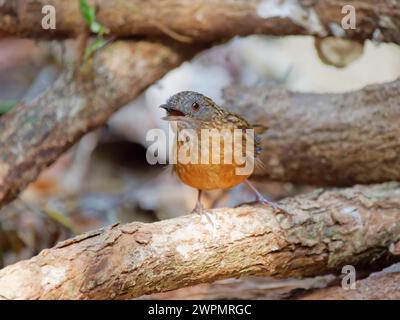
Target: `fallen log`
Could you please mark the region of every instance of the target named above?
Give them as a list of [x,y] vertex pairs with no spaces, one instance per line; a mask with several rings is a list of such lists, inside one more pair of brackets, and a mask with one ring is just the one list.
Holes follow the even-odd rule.
[[400,221],[398,217],[400,206],[400,183],[386,183],[381,185],[357,186],[346,189],[322,190],[283,200],[278,204],[284,209],[275,213],[270,207],[258,206],[245,206],[234,209],[215,209],[210,212],[214,227],[205,218],[198,215],[190,215],[149,224],[137,223],[118,225],[88,233],[60,243],[55,248],[43,250],[37,257],[6,267],[0,271],[0,297],[6,299],[119,299],[136,297],[151,293],[167,291],[190,285],[246,275],[261,275],[279,278],[315,276],[340,271],[344,264],[354,265],[357,271],[385,266],[399,260],[398,243],[400,239]]
[[[221,40],[238,35],[263,34],[281,36],[285,35],[306,34],[324,37],[330,35],[352,38],[361,41],[374,38],[379,41],[400,43],[400,5],[396,2],[388,0],[377,2],[372,0],[364,1],[325,0],[313,1],[304,0],[294,1],[245,0],[234,1],[226,0],[220,1],[198,0],[126,0],[117,2],[105,0],[89,1],[96,9],[97,20],[109,29],[111,35],[118,37],[143,36],[156,36],[165,35],[179,41],[185,42]],[[3,0],[0,4],[0,35],[5,34],[21,37],[75,37],[85,29],[85,23],[79,10],[79,1],[47,0],[27,0],[23,1]],[[42,8],[49,5],[54,6],[56,14],[56,29],[43,29],[42,24]],[[342,20],[349,11],[341,11],[346,6],[354,6],[356,17],[356,28],[342,28]]]
[[196,52],[196,46],[188,47],[174,43],[166,44],[147,41],[130,42],[114,42],[97,52],[93,59],[88,60],[76,70],[65,71],[49,90],[30,103],[22,103],[0,118],[0,207],[12,200],[31,182],[36,178],[43,169],[52,163],[66,150],[79,140],[82,135],[105,123],[114,112],[135,98],[139,93]]
[[359,183],[373,183],[400,180],[400,79],[389,83],[372,85],[357,91],[341,94],[320,94],[292,92],[279,88],[264,86],[249,88],[235,86],[225,90],[224,94],[226,107],[243,115],[250,121],[267,126],[269,129],[263,137],[263,152],[260,156],[264,167],[257,172],[259,179],[294,182],[303,184],[347,186]]

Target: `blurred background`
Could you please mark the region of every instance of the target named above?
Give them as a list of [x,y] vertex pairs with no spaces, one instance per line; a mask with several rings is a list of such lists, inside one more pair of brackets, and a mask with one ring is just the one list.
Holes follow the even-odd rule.
[[[60,240],[119,221],[123,223],[135,221],[151,222],[186,214],[192,209],[196,200],[197,192],[179,181],[167,166],[150,166],[146,161],[146,132],[154,128],[168,129],[168,124],[160,119],[165,113],[157,107],[171,95],[182,90],[191,90],[201,92],[223,105],[222,89],[232,84],[253,85],[272,83],[291,90],[307,92],[344,92],[358,89],[370,84],[391,81],[400,76],[400,47],[393,44],[375,43],[367,40],[363,45],[348,40],[328,38],[323,40],[302,36],[279,38],[252,36],[244,38],[235,38],[224,44],[209,49],[172,71],[145,91],[141,96],[115,114],[106,125],[87,135],[50,167],[13,202],[0,211],[0,268],[35,255],[44,248],[51,247]],[[42,43],[29,40],[5,39],[0,41],[0,116],[11,110],[17,101],[30,101],[47,89],[57,77],[61,70],[57,60],[50,56]],[[229,192],[219,191],[207,193],[204,199],[208,207],[234,206],[254,199],[252,195],[246,188],[239,186]],[[256,186],[273,201],[311,189],[307,186],[271,182]],[[260,283],[267,287],[272,285]]]

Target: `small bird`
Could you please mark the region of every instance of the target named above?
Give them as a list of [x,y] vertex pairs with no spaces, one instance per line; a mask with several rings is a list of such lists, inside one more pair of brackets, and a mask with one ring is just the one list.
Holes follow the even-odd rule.
[[[176,121],[177,125],[177,133],[185,129],[190,129],[194,131],[197,136],[197,142],[198,146],[197,151],[197,162],[180,161],[179,158],[175,164],[173,170],[184,183],[194,188],[198,189],[198,197],[196,205],[193,211],[204,215],[210,220],[201,203],[201,195],[203,190],[225,189],[229,189],[245,181],[255,194],[257,201],[267,205],[272,205],[276,210],[276,205],[270,202],[247,180],[253,172],[254,166],[252,170],[243,174],[238,174],[236,169],[245,167],[242,161],[240,164],[233,156],[232,161],[225,161],[226,156],[230,157],[235,154],[235,149],[239,148],[242,156],[245,156],[254,162],[261,151],[259,135],[255,134],[252,136],[248,136],[246,129],[252,129],[256,132],[267,129],[261,126],[249,124],[244,118],[217,105],[213,100],[202,94],[191,91],[184,91],[171,96],[160,108],[166,109],[167,116],[162,119],[170,121]],[[212,153],[216,150],[211,150],[215,146],[211,143],[206,144],[200,137],[204,129],[212,130],[215,129],[222,136],[227,133],[240,130],[242,131],[245,138],[240,141],[241,145],[232,140],[232,150],[230,154],[224,153],[225,140],[221,139],[219,150],[217,152],[218,163],[212,162]],[[204,148],[210,148],[208,157],[206,163],[200,162],[201,153]],[[185,145],[188,141],[182,141],[178,140],[176,150],[178,154],[184,147],[186,152],[189,149]],[[254,143],[253,154],[249,155],[245,154],[246,150],[245,143]]]

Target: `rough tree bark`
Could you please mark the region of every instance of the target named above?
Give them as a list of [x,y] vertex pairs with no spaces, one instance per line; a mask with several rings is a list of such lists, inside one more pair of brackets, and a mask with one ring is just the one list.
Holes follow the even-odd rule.
[[367,183],[400,180],[400,79],[390,83],[368,86],[361,90],[343,94],[314,94],[290,92],[279,88],[265,87],[248,88],[238,87],[231,87],[224,92],[227,107],[244,115],[248,120],[266,125],[269,129],[263,140],[263,151],[261,158],[265,168],[259,172],[260,178],[265,179],[322,185],[351,185],[357,183]]
[[100,50],[93,59],[86,62],[77,70],[64,73],[47,92],[29,104],[21,104],[0,119],[0,206],[14,199],[27,184],[33,181],[44,168],[56,160],[65,150],[73,145],[82,135],[104,123],[116,110],[135,98],[145,88],[160,78],[167,72],[192,56],[196,49],[194,45],[190,48],[174,44],[169,45],[155,42],[137,41],[139,42],[116,42]]
[[[292,1],[248,0],[231,1],[227,0],[218,1],[208,0],[126,0],[122,1],[88,0],[96,7],[98,20],[110,29],[112,35],[121,37],[141,35],[167,35],[183,42],[198,41],[214,41],[237,35],[259,34],[280,35],[309,34],[323,37],[328,35],[343,36],[359,40],[374,38],[381,41],[400,43],[400,5],[396,2],[389,0],[380,1],[368,0],[361,1],[327,0],[310,1],[306,0]],[[0,4],[0,33],[25,37],[76,36],[85,26],[78,7],[78,1],[48,0],[27,0],[23,1],[3,0]],[[53,30],[46,30],[41,27],[41,22],[44,15],[41,13],[43,5],[54,5],[57,13],[57,28]],[[346,5],[355,6],[357,17],[357,28],[345,30],[340,26],[344,16],[341,9]]]
[[392,248],[398,248],[400,237],[400,222],[398,218],[400,207],[400,183],[387,183],[379,185],[363,186],[328,191],[318,190],[312,193],[284,200],[279,203],[285,211],[274,212],[270,208],[246,206],[234,209],[215,209],[210,214],[214,223],[214,229],[205,219],[197,215],[190,215],[150,224],[132,223],[91,232],[60,243],[56,247],[42,251],[37,257],[7,267],[0,271],[0,297],[7,299],[91,299],[130,298],[156,292],[166,291],[189,285],[245,275],[265,275],[277,277],[311,276],[338,271],[343,264],[353,264],[359,270],[364,267],[372,268],[389,264],[400,259],[399,252]]

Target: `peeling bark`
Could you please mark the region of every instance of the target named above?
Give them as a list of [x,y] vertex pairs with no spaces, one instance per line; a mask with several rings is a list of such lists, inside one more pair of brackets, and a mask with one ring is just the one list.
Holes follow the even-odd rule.
[[[360,41],[373,38],[380,41],[400,43],[400,6],[397,2],[386,0],[377,2],[372,0],[364,1],[321,0],[311,1],[304,0],[294,1],[246,0],[233,1],[191,0],[126,0],[122,1],[94,0],[89,2],[95,5],[98,20],[110,30],[112,35],[122,37],[148,35],[165,35],[184,42],[199,41],[215,41],[238,35],[262,34],[277,35],[311,34],[323,37],[329,35],[348,37]],[[86,27],[79,11],[78,1],[48,0],[27,0],[23,1],[3,0],[0,4],[0,34],[7,34],[22,37],[74,37]],[[44,5],[54,5],[57,13],[57,28],[53,30],[44,30],[41,26],[42,15],[41,10]],[[357,16],[357,28],[345,30],[341,28],[343,5],[351,5],[355,7]]]
[[86,62],[75,72],[67,71],[59,78],[49,90],[29,104],[21,104],[0,119],[0,206],[14,199],[27,184],[33,181],[44,168],[56,160],[66,149],[70,147],[83,135],[89,131],[103,124],[116,110],[135,98],[141,91],[195,53],[196,47],[187,48],[183,46],[169,45],[153,42],[138,41],[140,42],[116,42],[98,51],[92,60]]
[[37,257],[7,267],[0,271],[0,297],[9,299],[117,299],[137,297],[146,294],[171,290],[186,286],[232,277],[239,277],[243,275],[265,275],[279,278],[312,276],[339,271],[344,264],[353,264],[357,269],[382,267],[400,259],[395,249],[400,238],[400,183],[387,183],[379,185],[363,186],[328,191],[318,190],[309,194],[283,200],[279,204],[285,211],[274,212],[268,207],[246,206],[234,209],[215,209],[210,212],[214,225],[214,230],[206,219],[195,214],[150,224],[132,223],[91,232],[60,243],[56,247],[42,251]]
[[261,159],[265,168],[257,173],[260,179],[295,182],[305,184],[346,186],[358,183],[371,183],[400,180],[400,79],[390,83],[368,86],[361,90],[342,94],[318,94],[290,92],[282,89],[265,86],[253,88],[232,87],[224,91],[226,107],[243,115],[250,121],[265,125],[269,128],[263,139]]

